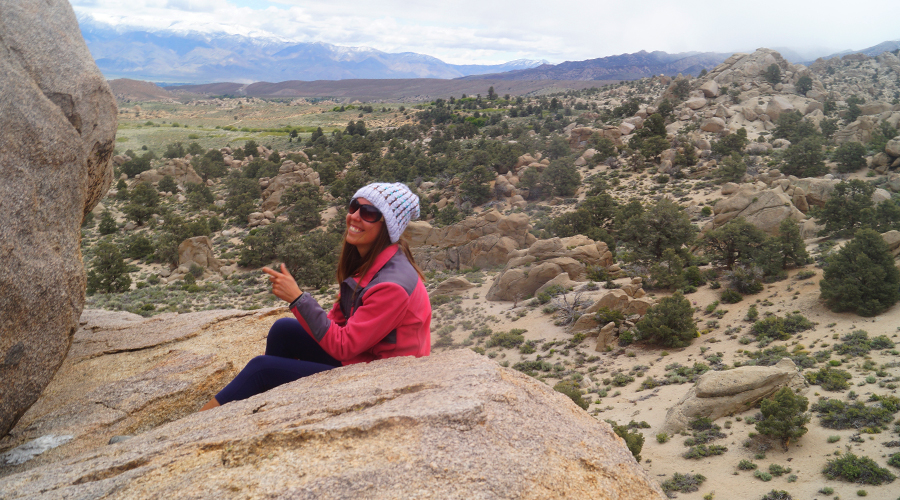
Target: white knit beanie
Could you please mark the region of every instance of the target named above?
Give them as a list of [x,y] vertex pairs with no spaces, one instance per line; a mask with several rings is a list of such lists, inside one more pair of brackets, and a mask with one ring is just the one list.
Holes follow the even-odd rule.
[[361,188],[353,195],[352,199],[363,198],[367,200],[379,210],[383,215],[392,243],[397,243],[411,219],[418,218],[420,214],[419,199],[407,186],[401,183],[372,183]]

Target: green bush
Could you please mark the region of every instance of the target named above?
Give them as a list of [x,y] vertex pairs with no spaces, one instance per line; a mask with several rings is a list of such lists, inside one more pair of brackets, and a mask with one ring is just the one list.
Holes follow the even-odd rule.
[[893,453],[889,458],[887,463],[892,466],[895,467],[900,468],[900,453]]
[[869,340],[867,331],[861,330],[856,330],[841,338],[842,343],[834,345],[834,349],[838,354],[853,357],[867,354],[871,350],[876,350],[889,349],[894,347],[894,342],[890,340],[887,336],[881,335]]
[[107,208],[102,212],[100,222],[98,226],[98,231],[100,235],[104,235],[114,234],[118,229],[117,225],[113,216],[111,212]]
[[536,376],[536,372],[540,371],[543,372],[548,372],[552,369],[552,365],[548,362],[540,360],[526,360],[514,364],[512,368],[516,370],[532,376]]
[[671,478],[662,482],[661,486],[664,492],[671,498],[675,492],[690,493],[698,490],[706,478],[700,474],[688,474],[674,473]]
[[87,274],[87,294],[92,295],[96,293],[120,293],[130,289],[131,279],[128,273],[128,268],[116,244],[108,241],[100,241],[94,249],[94,257],[90,270]]
[[754,477],[755,477],[765,482],[771,481],[771,480],[773,476],[770,474],[761,470],[756,470],[754,473]]
[[587,410],[591,402],[585,400],[583,397],[580,386],[577,382],[569,380],[565,380],[557,383],[553,388],[556,391],[566,395],[577,405],[583,409]]
[[600,307],[595,316],[599,324],[604,326],[613,321],[617,327],[621,325],[625,318],[624,314],[620,311],[610,309],[606,307]]
[[679,292],[675,292],[672,296],[662,298],[659,303],[651,307],[645,315],[636,325],[641,340],[667,347],[681,347],[689,345],[697,335],[697,329],[693,317],[693,308],[688,300]]
[[507,348],[515,348],[522,344],[525,340],[523,335],[514,330],[507,332],[497,332],[493,333],[486,343],[486,347],[488,348],[497,346]]
[[846,142],[840,146],[835,150],[833,158],[838,164],[838,172],[843,173],[850,173],[855,172],[867,165],[865,157],[866,153],[866,147],[858,142]]
[[720,298],[723,303],[730,304],[734,304],[739,302],[743,300],[743,296],[735,290],[730,288],[728,288],[721,293]]
[[783,448],[787,449],[791,440],[801,437],[808,431],[806,425],[810,420],[810,416],[806,412],[808,408],[808,399],[800,395],[795,394],[789,387],[783,387],[771,397],[761,401],[760,406],[763,419],[756,424],[756,429],[760,434],[781,440]]
[[849,388],[848,380],[852,378],[851,374],[844,370],[837,369],[830,367],[825,367],[816,372],[808,372],[804,375],[809,383],[815,385],[821,385],[824,390],[835,392],[845,390]]
[[751,461],[746,459],[742,459],[739,463],[738,465],[738,469],[743,470],[754,470],[758,468],[757,464],[756,464]]
[[632,454],[636,461],[640,462],[641,458],[640,454],[645,440],[643,435],[639,432],[629,432],[629,427],[626,425],[618,425],[615,421],[609,420],[605,421],[612,426],[614,432],[625,441],[628,448]]
[[894,264],[894,258],[884,240],[879,233],[870,229],[860,229],[852,240],[828,260],[823,272],[823,278],[820,282],[821,295],[829,308],[837,312],[852,311],[862,316],[874,316],[886,310],[900,300],[900,273]]
[[862,484],[878,485],[891,482],[897,477],[886,469],[881,467],[871,459],[867,457],[858,457],[852,453],[847,453],[835,459],[829,460],[822,472],[826,477],[830,479]]
[[688,451],[683,454],[683,458],[690,459],[697,459],[711,456],[722,455],[727,451],[727,447],[720,445],[711,445],[701,444],[699,445],[690,447]]
[[788,492],[781,490],[772,490],[764,495],[760,500],[793,500],[793,498]]
[[803,316],[799,314],[789,314],[783,318],[773,315],[756,322],[751,328],[751,333],[759,340],[766,338],[774,340],[787,340],[794,334],[799,332],[808,330],[814,327],[813,323]]
[[887,426],[898,409],[886,407],[883,404],[868,406],[859,401],[848,403],[835,399],[825,398],[812,405],[811,409],[820,416],[820,423],[823,427],[833,429],[849,429],[878,428]]

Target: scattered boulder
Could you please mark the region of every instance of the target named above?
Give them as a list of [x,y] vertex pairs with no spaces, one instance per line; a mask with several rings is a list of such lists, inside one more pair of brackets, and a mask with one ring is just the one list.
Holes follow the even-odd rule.
[[437,295],[457,295],[461,293],[476,286],[464,278],[460,277],[450,277],[442,282],[433,290],[432,294]]
[[528,499],[611,498],[639,500],[665,498],[657,483],[647,475],[609,425],[589,415],[566,397],[544,384],[464,348],[423,358],[401,357],[337,368],[289,383],[262,394],[201,413],[195,413],[130,438],[126,442],[94,448],[87,452],[0,479],[0,487],[8,498],[36,497],[49,490],[60,496],[105,497],[215,497],[239,489],[242,496],[295,496],[305,498],[406,498],[425,495],[437,498],[476,497],[484,495],[486,485],[508,497]]
[[115,99],[86,46],[69,2],[62,0],[48,0],[38,5],[31,2],[1,2],[0,7],[0,175],[0,253],[3,263],[0,276],[0,434],[4,435],[36,400],[66,357],[84,303],[85,277],[80,248],[82,219],[99,201],[112,183],[117,114]]
[[219,271],[221,264],[214,256],[211,240],[206,236],[199,236],[186,239],[178,246],[179,263],[179,267],[184,266],[189,268],[193,264],[199,265],[205,269],[216,272]]
[[726,123],[724,119],[719,117],[713,117],[703,121],[700,128],[705,132],[716,133],[723,132],[726,128]]
[[666,419],[661,431],[672,434],[685,430],[691,421],[700,417],[705,417],[715,420],[724,416],[745,411],[753,407],[760,401],[770,396],[782,387],[788,386],[797,389],[806,387],[806,383],[796,366],[789,358],[784,358],[773,367],[747,366],[725,371],[710,371],[700,376],[697,382],[680,401],[667,412]]
[[189,183],[199,184],[203,182],[202,178],[197,174],[190,162],[180,158],[166,160],[165,164],[159,168],[147,170],[136,175],[135,179],[140,182],[148,182],[153,183],[158,182],[166,176],[172,176],[176,182],[182,185]]
[[714,214],[713,227],[718,227],[737,217],[742,217],[755,226],[769,234],[776,234],[780,223],[785,219],[790,217],[798,221],[805,220],[805,215],[792,204],[792,198],[779,189],[758,190],[752,185],[743,185],[739,191],[730,197],[719,201],[714,208]]

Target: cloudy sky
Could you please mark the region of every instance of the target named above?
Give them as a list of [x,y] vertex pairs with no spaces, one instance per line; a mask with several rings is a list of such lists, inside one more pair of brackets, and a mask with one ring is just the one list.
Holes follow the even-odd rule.
[[415,52],[431,55],[453,64],[506,62],[515,59],[545,59],[554,63],[570,60],[581,60],[644,50],[733,52],[752,50],[759,47],[787,47],[803,53],[825,54],[850,49],[862,49],[884,41],[900,39],[897,0],[821,0],[817,2],[794,0],[753,0],[748,2],[675,0],[537,2],[530,0],[377,0],[344,0],[335,3],[315,0],[70,0],[79,15],[89,14],[97,20],[123,26],[220,28],[236,33],[270,34],[302,42],[323,42],[344,46],[366,46],[389,52]]

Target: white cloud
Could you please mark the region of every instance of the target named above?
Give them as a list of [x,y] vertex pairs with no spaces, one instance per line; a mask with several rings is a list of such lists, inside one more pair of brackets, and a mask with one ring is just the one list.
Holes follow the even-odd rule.
[[263,31],[300,41],[318,41],[345,46],[367,46],[388,52],[415,52],[431,55],[452,63],[495,63],[517,58],[546,59],[556,62],[587,59],[645,50],[726,52],[767,47],[789,47],[798,50],[825,47],[835,50],[858,49],[900,37],[900,29],[896,28],[894,0],[857,0],[851,5],[839,0],[822,0],[814,5],[802,0],[756,0],[752,3],[720,3],[713,7],[705,0],[644,0],[640,3],[605,0],[556,6],[533,0],[515,0],[435,2],[431,0],[402,0],[323,2],[300,0],[172,0],[73,0],[76,10],[116,24],[133,24],[164,28],[176,20],[185,23],[232,25],[236,32]]

